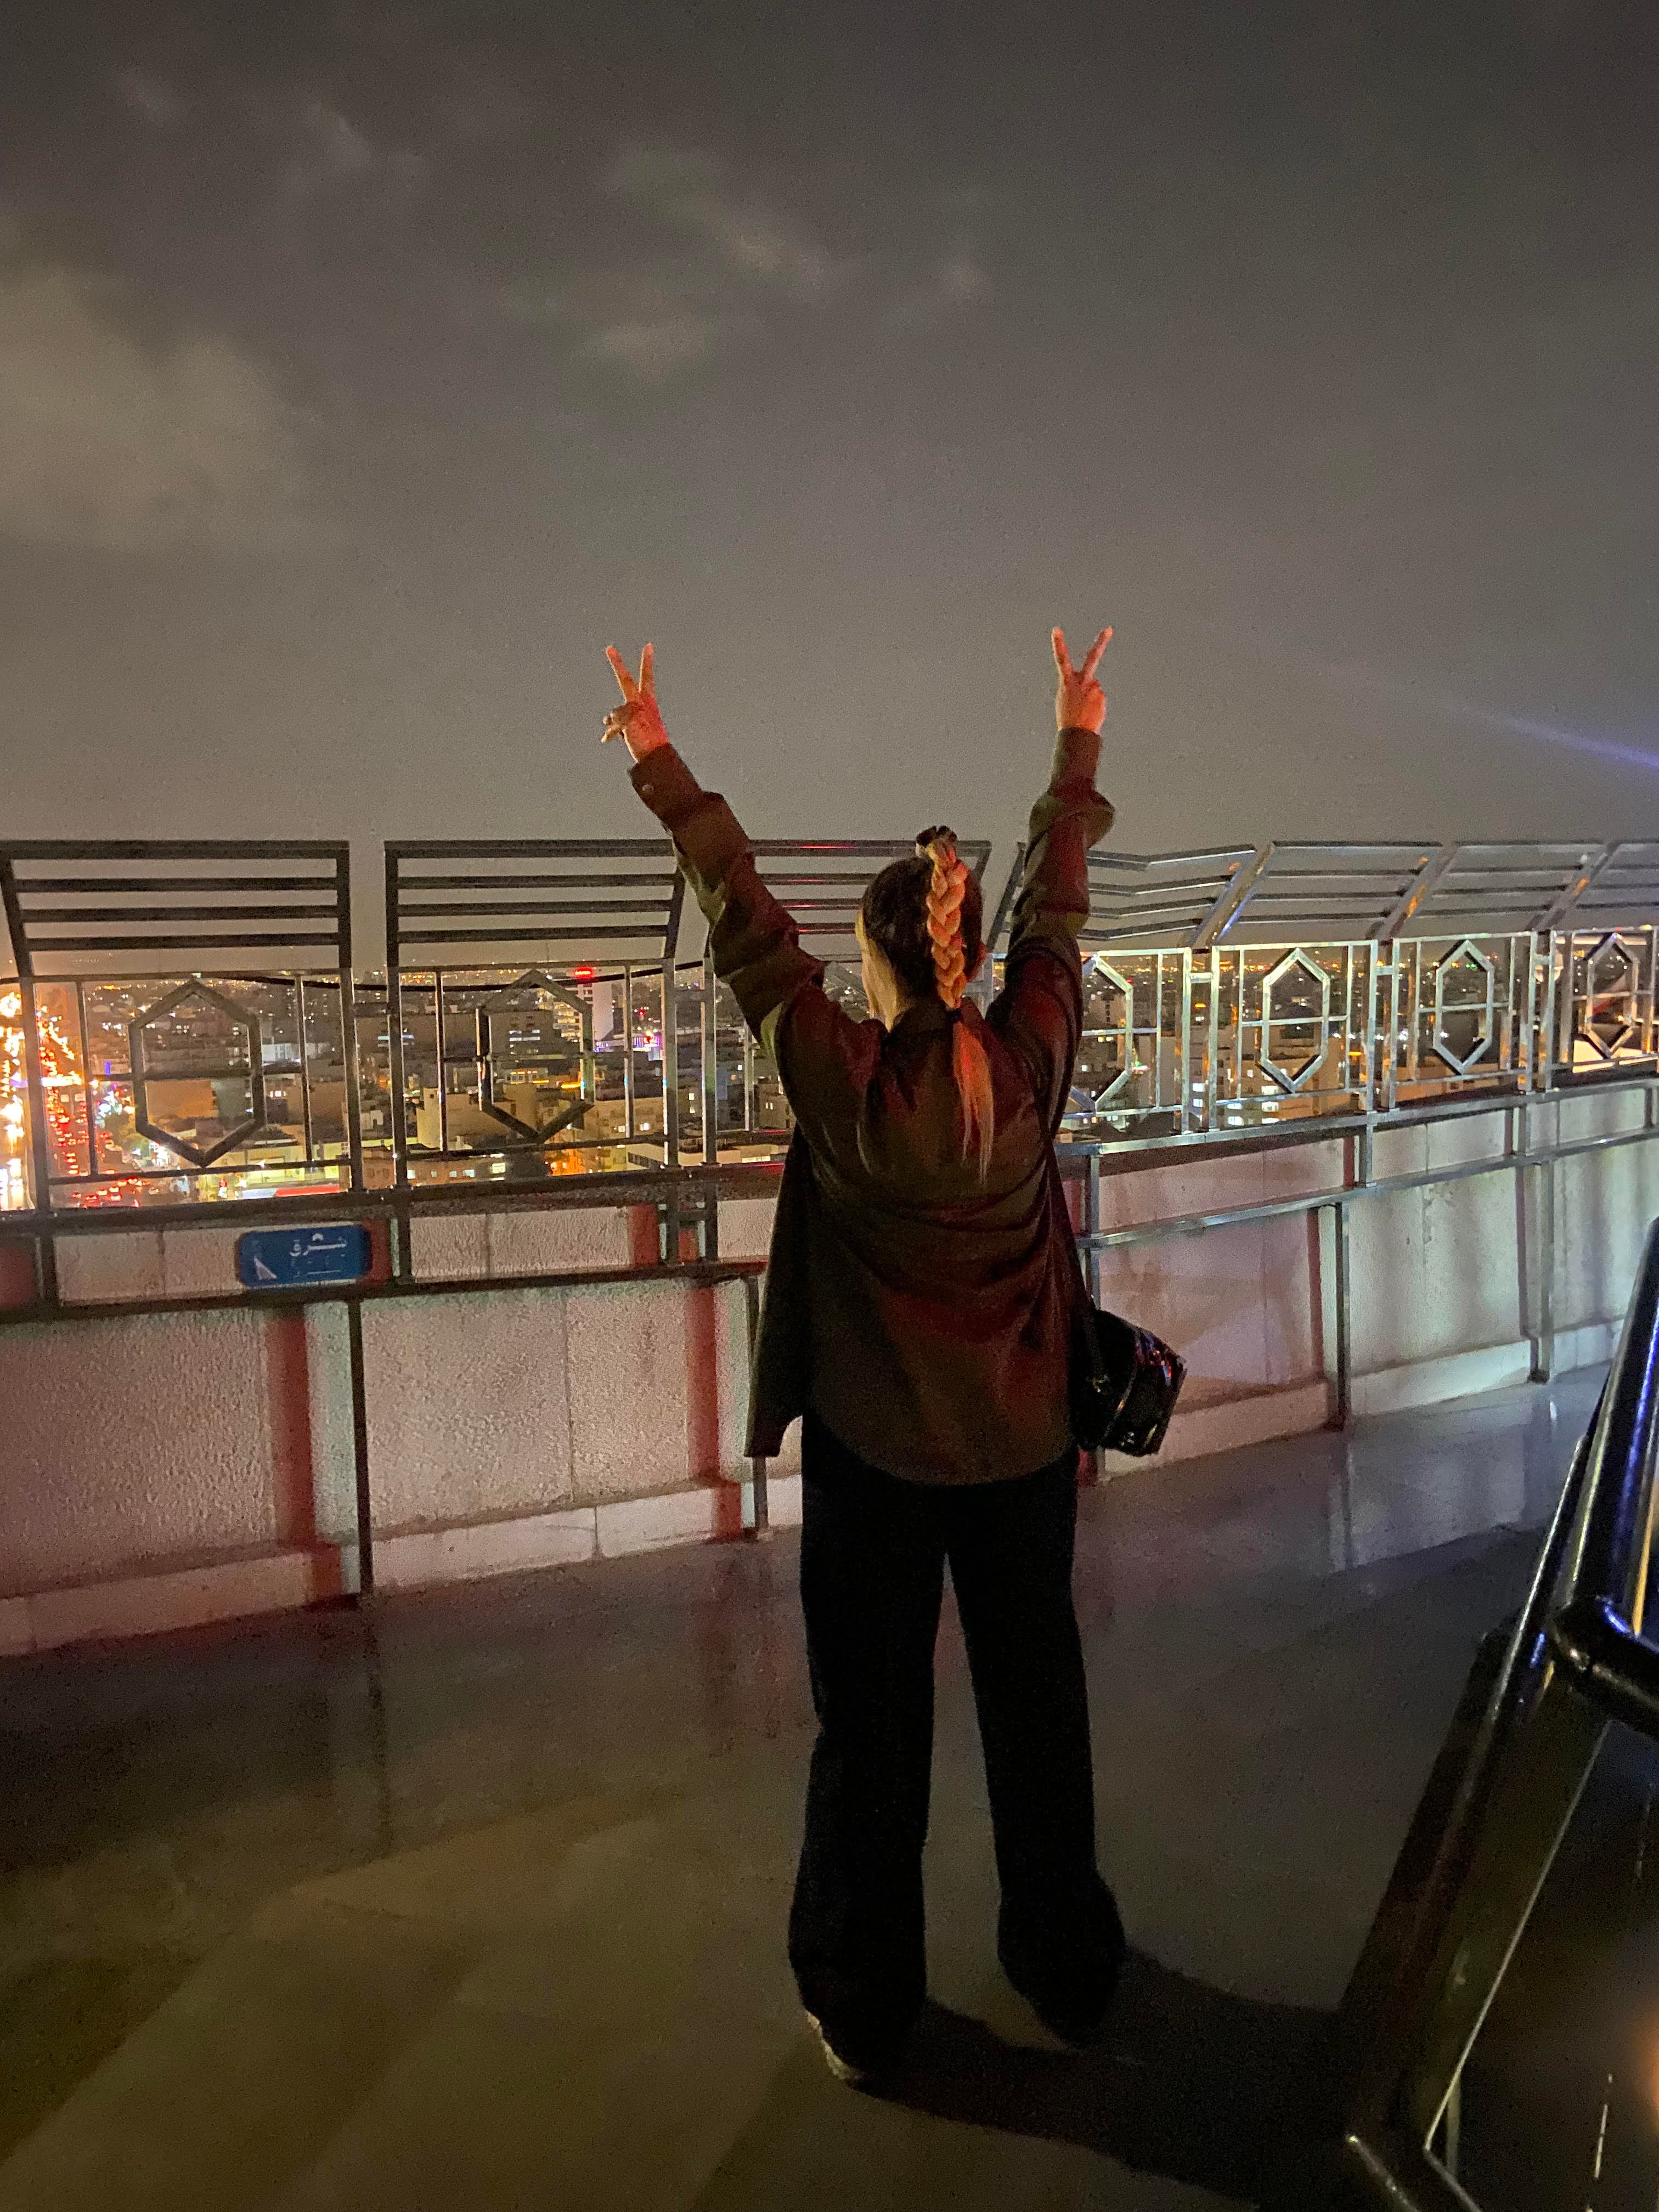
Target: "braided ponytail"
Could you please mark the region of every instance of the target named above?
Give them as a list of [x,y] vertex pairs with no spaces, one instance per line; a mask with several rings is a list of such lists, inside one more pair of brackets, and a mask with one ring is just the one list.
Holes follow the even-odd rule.
[[960,919],[969,871],[957,855],[953,831],[943,826],[921,834],[917,840],[917,855],[931,861],[931,874],[926,893],[927,928],[931,945],[936,991],[945,1005],[954,1012],[959,1007],[966,986],[966,960]]
[[[917,839],[917,854],[932,864],[925,896],[926,919],[937,994],[949,1010],[959,1015],[967,984],[967,953],[963,927],[963,911],[970,873],[957,854],[954,833],[943,825],[922,833]],[[958,1018],[952,1032],[952,1071],[963,1115],[963,1157],[975,1147],[980,1180],[988,1175],[994,1135],[994,1094],[988,1059],[976,1031]]]
[[870,941],[889,962],[902,990],[911,1000],[937,997],[952,1012],[952,1072],[963,1118],[963,1158],[975,1152],[981,1181],[988,1176],[994,1135],[992,1076],[977,1016],[962,1012],[969,978],[982,957],[981,886],[957,854],[954,833],[943,826],[924,831],[916,842],[915,856],[892,861],[870,882],[860,904],[860,923]]

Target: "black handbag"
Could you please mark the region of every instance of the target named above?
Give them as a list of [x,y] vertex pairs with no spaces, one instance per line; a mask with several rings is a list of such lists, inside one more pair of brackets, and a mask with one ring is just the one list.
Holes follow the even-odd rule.
[[1152,1334],[1093,1304],[1082,1272],[1058,1165],[1051,1147],[1048,1158],[1056,1236],[1062,1237],[1071,1259],[1066,1264],[1072,1289],[1073,1327],[1068,1377],[1069,1413],[1073,1441],[1085,1450],[1107,1449],[1137,1456],[1154,1455],[1163,1444],[1186,1373],[1185,1363],[1171,1346]]

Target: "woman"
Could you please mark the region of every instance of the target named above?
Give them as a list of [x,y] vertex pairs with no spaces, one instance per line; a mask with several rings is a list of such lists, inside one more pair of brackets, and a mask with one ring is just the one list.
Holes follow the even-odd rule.
[[628,743],[635,787],[670,832],[709,926],[714,966],[777,1069],[797,1123],[780,1190],[755,1373],[749,1451],[774,1456],[792,1419],[803,1419],[802,1593],[817,1733],[788,1944],[805,2008],[838,2075],[860,2081],[892,2067],[926,1995],[922,1858],[928,1815],[935,1639],[947,1560],[965,1636],[986,1764],[1001,1893],[998,1952],[1009,1978],[1054,2033],[1083,2043],[1099,2027],[1122,1960],[1122,1927],[1096,1864],[1086,1689],[1071,1588],[1078,1457],[1067,1428],[1067,1365],[1076,1265],[1054,1194],[1052,1153],[1079,1040],[1082,1000],[1078,935],[1089,911],[1086,854],[1114,818],[1093,786],[1106,704],[1095,675],[1109,628],[1074,669],[1055,629],[1058,742],[1048,788],[1036,804],[1000,994],[983,1016],[964,993],[985,958],[979,889],[942,828],[875,878],[862,901],[857,928],[871,1021],[854,1023],[823,991],[823,964],[800,949],[794,921],[760,880],[744,834],[723,798],[702,791],[666,739],[647,644],[637,680],[609,649],[623,697],[605,728]]

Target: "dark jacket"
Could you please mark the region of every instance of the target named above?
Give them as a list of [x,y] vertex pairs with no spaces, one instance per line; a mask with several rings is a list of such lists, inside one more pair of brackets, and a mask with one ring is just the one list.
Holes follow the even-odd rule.
[[[1047,1164],[1069,1088],[1082,1025],[1079,934],[1090,910],[1086,854],[1111,825],[1113,809],[1092,787],[1101,740],[1092,732],[1069,729],[1059,738],[1049,787],[1031,811],[1030,847],[1006,956],[1004,988],[985,1017],[969,1003],[954,1015],[935,999],[909,1007],[892,1028],[851,1019],[823,991],[823,964],[801,949],[793,920],[759,879],[745,836],[722,797],[702,791],[672,746],[648,754],[632,770],[635,788],[672,834],[709,927],[714,966],[775,1066],[797,1122],[780,1188],[754,1376],[749,1451],[775,1456],[790,1421],[810,1407],[860,1459],[899,1477],[934,1483],[979,1482],[1022,1475],[1050,1463],[1066,1449],[1070,1254],[1048,1200]],[[963,1124],[951,1067],[952,1024],[972,1024],[988,1050],[994,1085],[996,1139],[986,1181],[963,1155]]]

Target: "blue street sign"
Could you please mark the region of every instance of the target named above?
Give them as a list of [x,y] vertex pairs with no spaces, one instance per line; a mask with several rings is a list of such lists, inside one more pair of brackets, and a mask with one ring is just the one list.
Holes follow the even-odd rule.
[[361,1281],[370,1273],[374,1261],[370,1230],[362,1224],[337,1224],[317,1226],[250,1231],[239,1237],[236,1249],[238,1278],[246,1288],[267,1290]]

